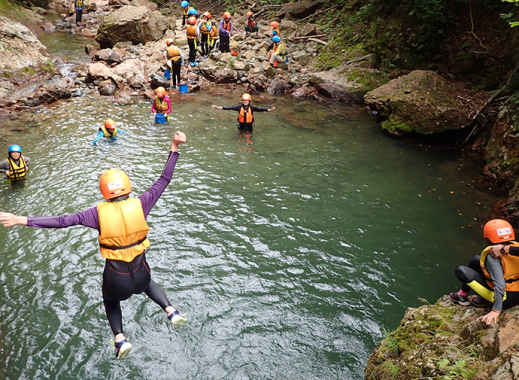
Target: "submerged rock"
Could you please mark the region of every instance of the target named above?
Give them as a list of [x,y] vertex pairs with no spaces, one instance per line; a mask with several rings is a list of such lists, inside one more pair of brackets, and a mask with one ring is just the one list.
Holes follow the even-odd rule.
[[519,307],[514,307],[501,313],[497,327],[488,327],[478,319],[489,310],[460,306],[452,303],[447,296],[443,296],[434,304],[408,309],[405,314],[398,328],[386,336],[377,349],[369,358],[365,372],[366,380],[393,379],[416,379],[421,378],[444,379],[517,379],[519,359],[519,334],[517,328],[519,321]]

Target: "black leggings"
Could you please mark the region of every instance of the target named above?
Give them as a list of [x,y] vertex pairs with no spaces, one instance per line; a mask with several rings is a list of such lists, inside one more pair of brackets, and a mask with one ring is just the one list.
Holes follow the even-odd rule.
[[202,55],[206,56],[207,55],[208,55],[210,51],[209,46],[209,34],[203,33],[201,33],[201,43]]
[[170,71],[171,71],[172,80],[173,84],[173,87],[176,87],[178,81],[179,86],[180,84],[180,76],[181,66],[182,64],[180,59],[176,61],[170,61],[171,67]]
[[196,58],[196,40],[194,39],[188,39],[189,53],[189,62],[195,62]]
[[230,52],[229,43],[229,34],[224,33],[220,33],[219,38],[220,36],[220,51],[223,52]]
[[[470,291],[471,289],[467,284],[473,281],[477,282],[488,289],[492,290],[487,283],[480,266],[480,255],[474,255],[471,259],[467,265],[460,265],[455,268],[455,274],[458,279],[462,282],[462,290],[466,292]],[[512,292],[506,291],[506,300],[503,300],[503,310],[519,304],[519,292]]]
[[104,269],[102,290],[103,294],[103,300],[107,317],[114,336],[123,332],[122,323],[122,315],[120,301],[126,300],[133,294],[138,294],[143,292],[164,310],[171,304],[163,290],[151,279],[151,273],[144,252],[129,263],[121,261],[111,260],[106,260]]

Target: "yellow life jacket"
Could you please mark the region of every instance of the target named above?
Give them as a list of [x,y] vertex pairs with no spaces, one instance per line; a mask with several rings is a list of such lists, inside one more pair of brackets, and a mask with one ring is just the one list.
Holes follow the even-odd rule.
[[164,100],[162,100],[157,96],[155,100],[155,108],[156,110],[161,112],[162,114],[165,110],[166,111],[169,109],[167,101],[165,101],[165,97],[163,98]]
[[248,110],[246,111],[244,106],[242,104],[238,117],[238,121],[241,123],[245,123],[249,124],[253,122],[254,118],[253,119],[253,114],[251,105],[249,104]]
[[17,164],[15,160],[10,157],[10,154],[8,157],[9,173],[8,179],[17,180],[25,178],[26,175],[28,170],[28,167],[22,155],[21,154]]
[[178,47],[174,46],[169,46],[167,49],[167,53],[168,59],[173,61],[175,62],[182,58],[180,56],[180,51]]
[[76,0],[76,8],[83,8],[83,0]]
[[189,15],[188,14],[189,7],[185,7],[184,10],[183,15],[185,16]]
[[103,124],[99,129],[100,130],[103,132],[105,138],[106,137],[115,137],[117,134],[117,128],[114,128],[114,130],[111,134],[108,130]]
[[131,262],[137,256],[141,254],[151,245],[147,237],[149,227],[146,222],[141,202],[138,198],[129,198],[122,201],[106,201],[97,205],[100,233],[98,238],[100,246],[100,252],[102,256],[107,259]]
[[188,40],[189,39],[196,39],[197,37],[197,29],[196,25],[188,25],[186,28],[186,32]]
[[[507,254],[500,257],[501,262],[504,274],[505,283],[505,287],[506,291],[515,292],[519,292],[519,256]],[[490,252],[490,247],[486,247],[481,253],[480,260],[480,264],[481,268],[489,286],[493,288],[494,286],[491,280],[491,277],[485,267],[485,263],[487,256]],[[515,242],[512,242],[511,246],[519,246],[519,243]]]
[[275,54],[279,55],[280,56],[285,56],[287,55],[287,51],[286,46],[282,41],[281,43],[280,43],[274,48]]

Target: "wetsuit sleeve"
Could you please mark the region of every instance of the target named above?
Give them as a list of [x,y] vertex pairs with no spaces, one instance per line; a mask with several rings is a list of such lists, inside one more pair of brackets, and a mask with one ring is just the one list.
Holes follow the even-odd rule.
[[[519,256],[519,246],[510,246],[509,250],[509,254],[515,256]],[[1,162],[0,164],[1,166]]]
[[76,225],[81,225],[99,230],[99,222],[98,218],[97,207],[93,207],[75,214],[52,217],[37,217],[29,216],[27,220],[27,226],[42,228],[64,228]]
[[93,141],[92,140],[91,145],[95,145],[97,142],[98,141],[104,136],[104,134],[102,130],[99,130],[97,135]]
[[223,106],[222,109],[225,110],[229,110],[240,111],[241,107],[241,105],[236,105],[238,106]]
[[502,266],[500,259],[492,257],[491,255],[487,255],[485,262],[485,266],[491,277],[491,279],[494,285],[494,302],[492,310],[496,310],[501,311],[503,306],[503,298],[505,290],[505,283],[504,274]]
[[177,152],[170,152],[169,156],[164,169],[159,179],[145,192],[139,196],[142,206],[145,217],[147,217],[151,209],[155,204],[171,180],[172,179],[174,170],[179,153]]
[[230,29],[229,34],[230,36],[233,32],[233,24],[231,20],[230,23]]
[[223,19],[222,19],[219,24],[219,33],[221,34],[223,32],[227,33],[228,32],[224,29],[223,28]]
[[251,107],[254,113],[255,112],[268,112],[269,110],[269,108],[262,107],[258,106],[253,106]]

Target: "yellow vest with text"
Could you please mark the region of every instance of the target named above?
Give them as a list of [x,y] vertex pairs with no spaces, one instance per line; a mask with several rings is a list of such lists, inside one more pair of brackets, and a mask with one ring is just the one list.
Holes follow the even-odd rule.
[[9,155],[8,160],[9,170],[9,174],[8,178],[14,180],[21,179],[25,178],[26,175],[28,170],[28,167],[22,155],[21,154],[17,164],[15,160],[13,160]]
[[[519,292],[519,256],[509,255],[511,254],[501,255],[501,258],[500,258],[504,274],[505,283],[505,287],[506,291],[515,292]],[[480,261],[480,265],[488,284],[492,289],[494,285],[491,280],[491,277],[485,267],[486,258],[489,252],[489,249],[484,249],[481,254]],[[511,246],[519,246],[519,243],[515,242],[512,242]]]
[[151,245],[147,237],[149,227],[146,222],[141,202],[138,198],[129,198],[122,201],[106,201],[97,205],[100,233],[98,238],[100,246],[100,252],[103,257],[107,259],[131,262],[137,256],[141,254]]

